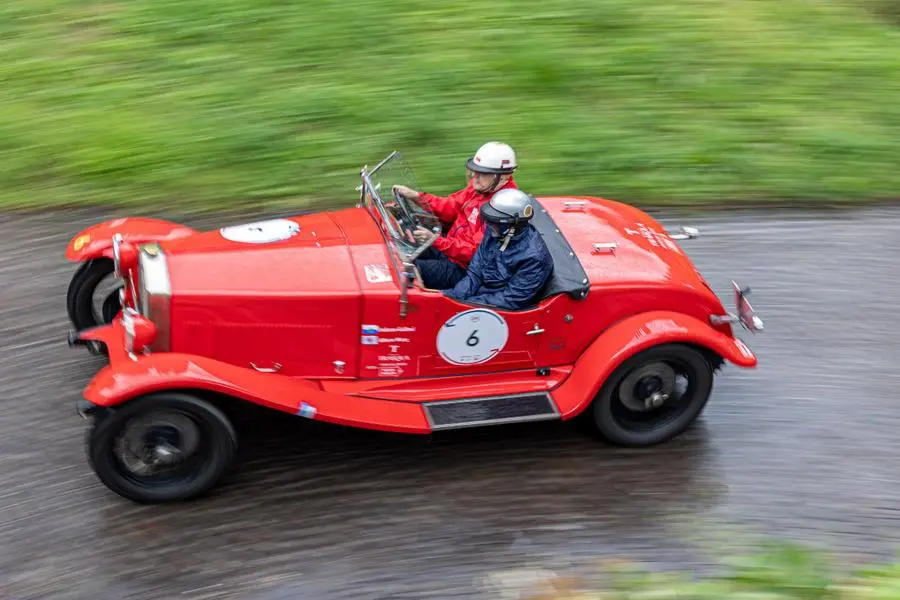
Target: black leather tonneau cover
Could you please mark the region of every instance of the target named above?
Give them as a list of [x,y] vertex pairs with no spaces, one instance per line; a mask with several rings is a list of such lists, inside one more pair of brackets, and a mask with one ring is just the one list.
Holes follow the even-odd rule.
[[587,295],[589,288],[587,275],[576,255],[550,215],[537,199],[533,199],[535,213],[531,224],[539,231],[553,258],[554,266],[553,274],[542,292],[538,301],[559,293],[567,293],[576,299],[583,299]]

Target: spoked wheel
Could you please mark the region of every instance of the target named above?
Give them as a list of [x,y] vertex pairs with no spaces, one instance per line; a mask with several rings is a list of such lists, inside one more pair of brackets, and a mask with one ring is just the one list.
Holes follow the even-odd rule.
[[671,439],[686,430],[701,413],[711,395],[714,371],[706,357],[699,351],[687,346],[676,344],[668,344],[651,348],[625,361],[607,380],[594,400],[592,410],[593,420],[600,433],[611,442],[627,446],[648,446]]
[[82,330],[99,325],[110,323],[121,308],[119,293],[122,283],[114,277],[114,266],[112,260],[107,258],[100,258],[85,262],[75,273],[69,285],[67,296],[67,310],[69,318],[76,330]]
[[186,394],[174,393],[160,393],[134,400],[109,415],[100,418],[89,431],[87,440],[89,461],[100,480],[111,490],[135,503],[149,504],[185,500],[202,495],[214,487],[233,462],[236,450],[236,434],[228,418],[213,405]]

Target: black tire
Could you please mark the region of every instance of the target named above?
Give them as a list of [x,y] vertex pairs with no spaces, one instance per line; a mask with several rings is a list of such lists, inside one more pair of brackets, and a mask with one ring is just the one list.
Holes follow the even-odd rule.
[[[112,260],[104,257],[90,260],[82,264],[73,276],[67,291],[67,311],[69,318],[76,330],[82,330],[110,322],[104,317],[98,320],[94,313],[94,294],[99,283],[114,271],[114,265]],[[119,311],[113,305],[119,305],[117,291],[112,293],[105,298],[103,311],[107,313],[111,308],[113,316]]]
[[[616,445],[635,447],[649,446],[670,440],[684,432],[701,414],[712,392],[714,369],[705,355],[695,348],[680,344],[664,344],[647,349],[628,359],[614,371],[601,388],[593,401],[590,411],[594,426],[605,439]],[[645,400],[649,394],[640,395],[636,393],[639,389],[666,392],[672,391],[670,384],[663,386],[662,382],[670,379],[671,372],[687,378],[687,386],[683,396],[676,399],[669,398],[659,407],[632,408]],[[627,404],[620,392],[623,383],[625,384]],[[660,363],[670,366],[672,372],[660,367]],[[651,373],[645,377],[634,381],[642,373]],[[658,377],[655,373],[665,374]]]
[[[237,448],[237,435],[230,421],[221,410],[209,403],[184,393],[164,392],[141,397],[98,419],[87,432],[87,451],[89,463],[102,483],[115,493],[136,503],[149,504],[189,500],[203,495],[215,487],[234,462]],[[168,413],[176,419],[186,417],[197,430],[196,465],[189,457],[185,473],[160,479],[146,478],[134,473],[126,466],[117,450],[117,443],[131,421],[158,412]],[[170,420],[168,428],[156,422],[147,430],[161,437],[169,434],[170,449],[178,445],[172,438],[182,443],[188,430],[171,425]]]

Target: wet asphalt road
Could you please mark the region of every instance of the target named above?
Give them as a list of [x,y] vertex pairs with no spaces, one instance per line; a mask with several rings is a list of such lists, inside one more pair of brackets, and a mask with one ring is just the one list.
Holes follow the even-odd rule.
[[[900,340],[896,333],[900,301],[900,209],[831,214],[732,213],[718,220],[661,220],[700,226],[702,237],[682,244],[730,308],[730,278],[752,286],[754,305],[767,324],[763,335],[744,337],[761,358],[757,372],[728,367],[719,377],[706,414],[692,431],[675,442],[640,452],[609,448],[569,426],[552,424],[470,430],[425,439],[345,430],[274,415],[242,425],[242,458],[230,479],[212,497],[187,505],[140,507],[109,493],[89,471],[83,451],[83,424],[73,404],[101,361],[83,351],[67,349],[64,295],[73,267],[61,257],[68,239],[83,226],[110,215],[82,212],[51,216],[0,216],[0,590],[1,598],[240,598],[263,600],[298,598],[490,598],[492,573],[516,569],[577,569],[597,556],[630,556],[656,565],[687,567],[715,562],[692,544],[693,538],[720,535],[731,526],[831,546],[848,556],[886,557],[900,542]],[[225,224],[221,220],[185,219],[197,228]]]

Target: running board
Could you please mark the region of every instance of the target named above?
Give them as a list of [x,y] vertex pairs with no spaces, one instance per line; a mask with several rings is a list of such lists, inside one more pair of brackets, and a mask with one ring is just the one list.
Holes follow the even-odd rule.
[[426,418],[433,431],[490,425],[560,419],[560,413],[549,394],[543,393],[521,394],[429,402],[423,404]]

